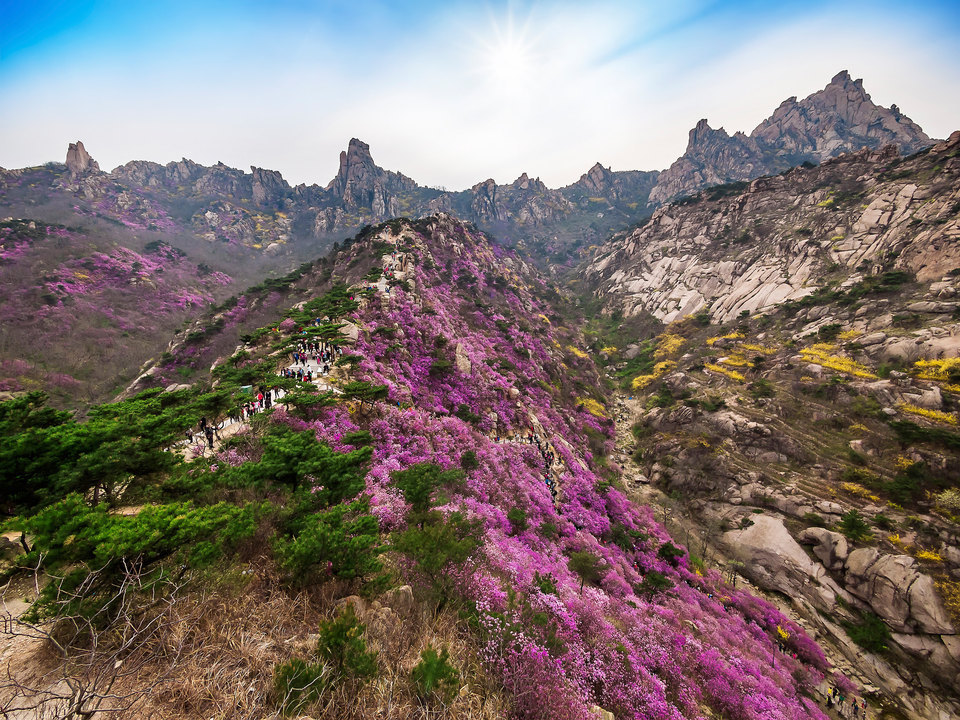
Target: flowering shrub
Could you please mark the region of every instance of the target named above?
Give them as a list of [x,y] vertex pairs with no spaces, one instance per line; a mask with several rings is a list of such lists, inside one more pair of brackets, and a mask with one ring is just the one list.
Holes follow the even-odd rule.
[[[369,417],[329,407],[315,420],[300,424],[334,446],[357,427],[370,431],[373,453],[365,490],[383,531],[405,529],[410,506],[392,480],[397,472],[423,462],[453,471],[470,454],[463,484],[445,494],[440,513],[462,513],[481,527],[480,547],[465,565],[447,572],[451,590],[471,604],[484,648],[482,659],[512,693],[517,717],[588,718],[595,703],[622,717],[681,718],[699,716],[704,704],[732,718],[823,717],[805,698],[828,668],[822,652],[801,629],[766,602],[724,586],[717,572],[692,572],[685,550],[676,548],[649,508],[638,508],[597,476],[595,453],[608,453],[613,428],[598,401],[577,394],[575,381],[596,382],[596,372],[589,358],[577,353],[578,338],[547,319],[553,312],[535,291],[539,280],[517,269],[508,250],[493,251],[481,236],[450,220],[428,218],[402,233],[414,261],[415,294],[399,288],[364,303],[353,318],[363,330],[351,352],[359,356],[352,375],[388,387],[388,397]],[[536,444],[501,441],[530,433],[548,443],[556,459],[549,472]],[[578,553],[596,557],[596,574],[586,580],[570,569],[570,557]],[[509,284],[495,282],[504,265],[512,268]],[[555,476],[558,495],[554,502],[544,478]],[[563,368],[564,352],[579,359],[576,368]],[[654,372],[664,374],[675,365],[664,359]],[[675,353],[680,345],[671,339],[662,346]]]
[[877,375],[871,372],[863,365],[846,357],[829,354],[830,345],[823,348],[823,344],[817,344],[810,348],[805,348],[800,351],[802,356],[808,361],[824,367],[865,379],[876,379]]
[[745,376],[738,372],[717,364],[707,363],[704,366],[706,369],[716,373],[724,375],[729,378],[741,383],[745,381]]
[[953,414],[921,407],[905,403],[897,405],[898,410],[925,418],[933,421],[951,425],[957,425],[958,421],[957,416]]

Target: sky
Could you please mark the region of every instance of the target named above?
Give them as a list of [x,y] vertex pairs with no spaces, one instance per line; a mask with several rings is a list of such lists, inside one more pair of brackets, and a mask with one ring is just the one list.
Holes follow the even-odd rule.
[[423,185],[461,190],[487,178],[509,184],[524,171],[554,187],[570,184],[597,161],[618,171],[663,169],[684,152],[689,131],[701,117],[729,132],[750,131],[789,96],[804,97],[824,87],[839,70],[848,69],[879,105],[896,104],[932,137],[943,138],[960,127],[960,2],[953,0],[870,1],[648,0],[535,1],[385,0],[0,0],[0,167],[19,168],[64,159],[68,143],[80,139],[105,171],[131,160],[219,162],[247,170],[252,165],[280,171],[289,182],[326,185],[337,172],[339,154],[353,136],[368,142],[377,165],[404,173]]

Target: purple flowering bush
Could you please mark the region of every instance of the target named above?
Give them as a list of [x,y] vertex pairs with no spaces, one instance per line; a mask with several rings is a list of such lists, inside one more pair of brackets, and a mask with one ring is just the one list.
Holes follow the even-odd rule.
[[[515,254],[496,248],[462,224],[440,217],[414,224],[396,242],[414,261],[402,284],[366,300],[352,318],[363,330],[351,351],[362,358],[353,371],[356,378],[387,386],[389,398],[371,409],[330,407],[308,422],[278,413],[277,419],[299,430],[313,429],[319,439],[339,450],[350,450],[343,437],[362,429],[371,433],[373,454],[365,485],[371,509],[385,533],[406,528],[409,506],[392,481],[393,474],[421,462],[454,470],[468,451],[475,457],[461,486],[444,497],[441,513],[461,512],[481,525],[480,545],[466,565],[450,571],[455,594],[468,606],[482,645],[482,660],[512,694],[517,717],[588,718],[593,704],[612,711],[619,717],[675,719],[721,715],[728,718],[822,718],[810,697],[829,669],[822,652],[803,630],[767,602],[726,586],[716,572],[696,572],[647,507],[636,507],[600,473],[611,446],[613,425],[590,400],[587,389],[600,385],[591,357],[578,357],[575,367],[564,348],[580,343],[574,331],[558,329],[540,281]],[[556,500],[551,496],[543,454],[532,443],[510,441],[537,433],[555,453]],[[598,577],[587,582],[570,567],[574,553],[595,558]],[[431,581],[401,562],[412,582],[425,586]],[[522,508],[523,526],[517,527],[507,515]]]

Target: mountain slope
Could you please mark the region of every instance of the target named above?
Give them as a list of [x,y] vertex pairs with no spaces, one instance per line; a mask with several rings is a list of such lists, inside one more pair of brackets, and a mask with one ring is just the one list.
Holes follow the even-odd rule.
[[[409,716],[418,702],[453,717],[591,718],[603,708],[618,717],[825,718],[816,704],[828,681],[853,691],[846,678],[827,678],[829,663],[803,630],[769,603],[733,587],[672,540],[648,509],[629,502],[610,458],[614,424],[601,401],[597,371],[577,329],[580,324],[555,287],[519,258],[448,215],[375,227],[331,259],[330,276],[343,277],[351,268],[370,267],[357,287],[332,289],[278,317],[214,370],[214,387],[149,394],[96,413],[91,433],[114,417],[129,419],[141,453],[155,442],[161,448],[204,413],[209,420],[236,413],[236,404],[250,402],[247,386],[285,388],[270,410],[231,426],[232,439],[185,466],[134,477],[107,497],[131,506],[117,515],[89,507],[75,494],[20,522],[36,546],[17,562],[26,569],[40,552],[51,570],[96,556],[118,570],[121,556],[144,563],[154,595],[167,577],[187,582],[188,603],[223,603],[214,627],[200,628],[187,611],[142,647],[165,671],[148,696],[128,672],[114,689],[137,699],[136,711],[203,718],[229,705],[255,717],[279,709],[360,718],[395,711]],[[302,342],[316,341],[344,347],[336,366],[313,383],[278,377]],[[214,658],[227,627],[255,633],[257,647],[234,651],[228,669]],[[312,642],[281,606],[313,607],[308,616],[326,618]],[[430,692],[417,677],[453,663],[452,692]],[[20,408],[24,431],[58,437],[59,418],[33,416]],[[258,605],[255,618],[231,610],[230,596],[288,598]],[[245,691],[236,696],[223,678],[240,676]],[[177,643],[188,651],[182,664],[169,649]],[[351,641],[333,645],[335,627]],[[134,653],[113,669],[141,662]],[[220,557],[215,573],[202,563]],[[98,636],[109,660],[108,636]],[[88,543],[94,525],[101,542]],[[49,592],[39,607],[52,608]],[[66,512],[70,523],[52,522]]]
[[[658,210],[648,225],[605,245],[583,272],[603,313],[593,350],[608,361],[608,374],[621,379],[619,450],[628,475],[642,488],[650,483],[679,502],[687,529],[762,588],[794,599],[793,605],[825,643],[846,656],[858,681],[878,688],[877,700],[912,717],[934,718],[957,713],[956,678],[960,669],[957,532],[960,455],[957,368],[960,364],[960,253],[960,134],[925,151],[900,160],[893,148],[855,153],[783,175],[708,189]],[[618,326],[625,315],[638,328],[642,317],[664,321],[652,333],[632,334]],[[904,688],[926,688],[905,696]]]
[[960,133],[926,152],[901,160],[891,146],[879,151],[862,151],[828,161],[818,168],[797,168],[782,175],[708,189],[695,196],[660,208],[646,225],[602,247],[586,268],[587,279],[605,296],[608,307],[619,307],[627,316],[645,312],[667,322],[704,310],[716,320],[725,321],[807,296],[828,285],[858,282],[881,266],[913,273],[921,282],[935,281],[960,265],[956,239],[960,233],[958,214],[960,171]]

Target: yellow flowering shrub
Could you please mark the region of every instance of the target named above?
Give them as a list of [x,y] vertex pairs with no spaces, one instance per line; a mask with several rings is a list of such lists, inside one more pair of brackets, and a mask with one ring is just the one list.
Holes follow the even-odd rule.
[[852,340],[860,336],[862,332],[858,330],[852,329],[840,333],[837,337],[841,340]]
[[840,372],[867,379],[875,379],[879,377],[873,373],[865,366],[851,359],[841,356],[829,354],[829,350],[822,350],[815,346],[801,350],[801,355],[809,362]]
[[857,483],[849,482],[845,482],[841,484],[841,489],[854,496],[879,502],[880,498],[872,493],[869,489]]
[[937,563],[943,562],[940,554],[936,552],[924,550],[920,550],[915,553],[915,557],[919,560],[928,562]]
[[592,398],[577,397],[578,404],[582,406],[585,410],[596,417],[605,419],[607,416],[604,408],[599,402]]
[[673,333],[668,332],[659,336],[657,347],[654,353],[654,358],[664,358],[672,356],[682,347],[686,340],[682,337]]
[[853,423],[848,429],[852,431],[866,432],[869,429],[861,423]]
[[915,461],[911,458],[903,455],[898,455],[894,461],[894,466],[899,470],[905,470],[913,466]]
[[618,348],[615,346],[606,346],[602,348],[601,347],[601,352],[607,353],[610,354],[614,353],[618,351]]
[[743,343],[740,346],[743,350],[768,355],[776,353],[777,349],[757,344]]
[[636,376],[631,383],[632,388],[636,390],[642,389],[655,380],[661,377],[676,367],[677,362],[669,360],[665,360],[655,364],[652,374]]
[[652,374],[648,374],[644,375],[640,375],[634,378],[631,382],[631,387],[635,390],[640,390],[644,388],[652,382],[657,379],[657,376]]
[[711,346],[721,339],[726,339],[737,340],[745,338],[744,334],[738,331],[735,331],[728,334],[720,336],[713,337],[707,339],[706,343]]
[[745,377],[740,373],[716,364],[708,364],[703,367],[713,372],[724,375],[738,382],[745,382]]
[[935,582],[936,589],[940,592],[944,606],[954,619],[955,621],[960,619],[960,582],[949,580],[939,580]]
[[720,359],[719,362],[725,365],[735,367],[745,367],[749,365],[749,362],[741,354],[734,354]]
[[951,359],[933,360],[921,360],[914,363],[915,376],[922,379],[945,381],[949,379],[949,374],[952,369],[955,372],[960,369],[960,358],[949,358]]
[[790,638],[790,634],[785,630],[778,624],[776,628],[776,631],[779,638],[784,641],[788,640]]
[[587,353],[572,345],[568,345],[567,349],[570,353],[579,358],[584,359],[589,358]]
[[920,407],[905,403],[896,406],[900,411],[926,418],[933,421],[951,425],[958,425],[958,420],[956,416],[952,414]]
[[540,319],[545,323],[549,325],[551,324],[550,320],[543,314],[538,314],[538,318]]

